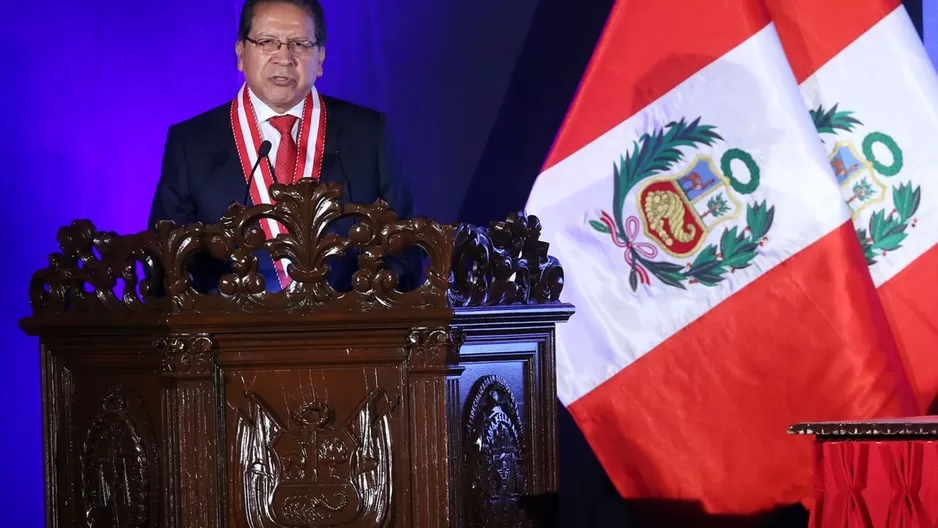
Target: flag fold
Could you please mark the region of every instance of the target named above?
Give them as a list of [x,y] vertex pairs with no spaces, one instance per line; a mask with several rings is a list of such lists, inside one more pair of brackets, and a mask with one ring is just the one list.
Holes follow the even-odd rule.
[[694,501],[713,513],[752,513],[804,499],[811,491],[811,451],[804,441],[786,435],[787,425],[802,421],[902,415],[902,394],[909,395],[894,342],[846,204],[763,1],[633,0],[616,3],[544,168],[531,191],[526,209],[543,221],[543,235],[566,270],[563,300],[577,306],[577,315],[558,329],[558,392],[618,490],[625,498]]

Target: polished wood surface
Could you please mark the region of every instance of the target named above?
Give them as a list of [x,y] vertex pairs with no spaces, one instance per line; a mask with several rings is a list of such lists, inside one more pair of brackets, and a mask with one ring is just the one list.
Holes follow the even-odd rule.
[[[400,219],[381,202],[369,205],[342,202],[342,186],[303,181],[294,186],[271,186],[276,206],[233,206],[217,224],[178,226],[165,222],[148,231],[124,236],[97,230],[90,221],[79,220],[59,231],[59,252],[49,257],[49,266],[36,272],[28,288],[33,312],[20,325],[40,342],[48,527],[355,527],[534,526],[534,515],[524,508],[557,491],[554,329],[573,314],[573,307],[559,302],[564,272],[540,236],[539,220],[522,212],[489,226],[445,225],[424,218]],[[413,291],[398,291],[398,275],[383,263],[409,246],[418,246],[427,256],[424,283]],[[193,290],[189,265],[206,254],[229,264],[211,294]],[[290,288],[269,293],[257,268],[258,252],[289,260]],[[350,291],[336,291],[327,280],[329,260],[352,251],[360,255]],[[256,223],[262,217],[275,218],[289,233],[267,241]]]

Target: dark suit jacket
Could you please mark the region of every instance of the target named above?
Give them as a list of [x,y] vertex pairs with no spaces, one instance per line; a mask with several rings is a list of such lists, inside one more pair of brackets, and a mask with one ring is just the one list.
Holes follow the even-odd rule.
[[[171,220],[182,226],[195,222],[216,223],[233,202],[245,203],[246,181],[239,159],[230,122],[230,102],[168,128],[161,175],[157,186],[149,218],[149,229],[159,220]],[[345,188],[345,200],[369,205],[380,197],[403,219],[414,214],[411,194],[393,157],[383,114],[339,99],[323,96],[327,112],[326,135],[320,183],[342,182]],[[190,266],[196,289],[202,292],[210,291],[229,266],[203,253],[196,257]],[[390,265],[401,275],[400,289],[415,288],[419,269],[419,254],[409,253],[404,257],[391,259]],[[350,289],[351,276],[357,269],[356,252],[350,252],[343,261],[332,266],[329,283],[343,291]],[[265,275],[268,290],[279,290],[272,258],[265,252],[258,252],[259,269]],[[347,219],[332,228],[345,236],[352,222]]]

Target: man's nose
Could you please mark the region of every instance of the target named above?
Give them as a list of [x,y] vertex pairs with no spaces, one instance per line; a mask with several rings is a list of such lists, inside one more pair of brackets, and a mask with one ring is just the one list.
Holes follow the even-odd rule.
[[274,55],[273,60],[279,63],[284,64],[290,64],[295,62],[295,58],[294,54],[290,50],[288,44],[282,44],[278,50]]

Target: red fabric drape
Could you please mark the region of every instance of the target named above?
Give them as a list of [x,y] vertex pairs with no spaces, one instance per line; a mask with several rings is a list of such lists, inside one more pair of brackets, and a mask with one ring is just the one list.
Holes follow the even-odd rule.
[[815,501],[810,524],[811,528],[938,528],[938,443],[929,441],[863,441],[859,442],[825,442],[815,444],[814,452],[815,474]]

